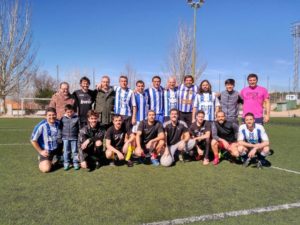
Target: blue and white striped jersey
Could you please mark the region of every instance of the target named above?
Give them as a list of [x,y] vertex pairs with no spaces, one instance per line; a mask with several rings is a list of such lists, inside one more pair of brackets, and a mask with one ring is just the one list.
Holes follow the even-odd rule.
[[138,92],[134,94],[135,96],[136,103],[137,107],[137,111],[136,120],[137,122],[141,121],[145,119],[147,114],[147,97],[145,93],[138,93]]
[[43,121],[42,121],[37,125],[35,127],[32,133],[31,138],[32,141],[37,141],[39,145],[42,150],[52,151],[58,148],[57,140],[59,135],[60,129],[59,131],[59,126],[60,122],[58,121],[56,121],[54,125],[50,125],[45,118]]
[[154,110],[156,114],[163,114],[164,109],[162,108],[164,107],[163,100],[164,102],[163,95],[164,91],[162,87],[158,88],[160,89],[156,89],[152,87],[147,89],[146,88],[145,92],[148,99],[149,110]]
[[259,124],[255,124],[254,126],[254,130],[252,132],[247,128],[246,124],[242,124],[239,128],[238,141],[244,141],[253,144],[261,143],[264,141],[269,141],[268,135],[267,135],[263,126]]
[[170,116],[170,110],[176,108],[174,109],[178,109],[178,100],[177,93],[178,88],[176,86],[173,90],[169,89],[164,90],[164,116]]
[[197,110],[203,110],[205,113],[205,117],[204,119],[208,121],[214,121],[215,119],[215,108],[220,105],[219,99],[216,97],[214,92],[210,93],[212,94],[208,93],[197,94],[194,103],[194,108],[197,108]]
[[188,88],[183,84],[182,84],[179,86],[177,97],[178,97],[178,110],[182,112],[192,112],[194,100],[196,96],[198,89],[198,88],[195,84]]
[[136,103],[134,93],[131,89],[127,88],[128,89],[123,89],[120,87],[113,86],[116,93],[115,100],[114,109],[114,113],[117,114],[125,116],[131,116],[132,114],[132,107],[136,107]]

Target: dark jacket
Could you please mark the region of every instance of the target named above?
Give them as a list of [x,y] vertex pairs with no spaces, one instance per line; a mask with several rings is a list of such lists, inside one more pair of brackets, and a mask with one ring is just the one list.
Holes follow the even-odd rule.
[[90,125],[87,125],[80,129],[79,134],[79,140],[78,142],[79,146],[88,139],[90,139],[90,143],[89,146],[94,145],[97,140],[99,140],[103,141],[105,134],[105,129],[101,126],[99,122],[98,122],[95,128],[90,127]]
[[108,91],[109,92],[104,92],[102,89],[98,90],[96,97],[95,105],[95,109],[99,114],[99,120],[101,124],[106,125],[111,123],[112,121],[112,117],[114,110],[115,92],[113,88],[111,86]]
[[212,125],[212,135],[213,139],[217,140],[218,142],[220,138],[221,138],[231,143],[237,141],[237,139],[239,127],[237,124],[229,121],[226,121],[222,124],[221,124],[216,121],[214,121]]
[[61,132],[61,139],[66,140],[78,140],[79,126],[79,117],[75,114],[70,118],[64,115],[61,120],[60,122]]

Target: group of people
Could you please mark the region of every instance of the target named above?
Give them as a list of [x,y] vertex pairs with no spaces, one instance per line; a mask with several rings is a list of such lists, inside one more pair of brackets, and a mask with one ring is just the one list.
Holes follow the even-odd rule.
[[[145,89],[145,83],[141,80],[137,80],[135,90],[128,88],[128,77],[121,75],[119,79],[119,86],[110,86],[110,76],[103,76],[95,90],[89,90],[90,80],[86,77],[81,78],[80,83],[81,88],[70,95],[68,82],[61,82],[59,91],[54,94],[46,111],[46,119],[42,121],[34,128],[30,142],[39,154],[39,169],[43,172],[48,172],[52,169],[54,155],[58,162],[63,159],[64,169],[69,170],[72,165],[75,170],[82,168],[94,169],[107,164],[126,163],[130,168],[135,162],[155,165],[172,166],[176,161],[195,160],[202,160],[204,166],[211,162],[215,165],[219,164],[221,155],[226,153],[232,161],[241,161],[246,167],[253,161],[260,167],[269,163],[265,158],[270,152],[268,135],[262,125],[270,120],[270,104],[268,90],[258,85],[258,76],[250,73],[247,78],[249,86],[238,92],[234,90],[235,82],[232,78],[225,81],[225,91],[218,93],[213,92],[209,80],[203,80],[198,87],[194,82],[193,76],[189,75],[185,76],[182,84],[177,85],[175,77],[169,77],[166,88],[161,87],[161,78],[153,75],[151,87]],[[239,127],[239,105],[243,105],[242,123]]]

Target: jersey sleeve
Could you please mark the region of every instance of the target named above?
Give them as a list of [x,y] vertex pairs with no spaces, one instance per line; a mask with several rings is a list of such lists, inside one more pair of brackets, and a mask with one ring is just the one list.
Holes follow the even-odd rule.
[[164,129],[161,123],[159,121],[158,126],[158,134],[164,132]]
[[218,107],[220,106],[220,102],[218,96],[217,98],[215,94],[215,106]]
[[238,136],[237,140],[239,141],[243,141],[244,140],[243,129],[242,124],[239,128],[238,132]]
[[137,105],[136,104],[136,100],[135,95],[133,91],[131,91],[131,101],[132,105],[131,103],[132,107],[136,107]]
[[196,94],[193,104],[193,108],[198,108],[199,102],[199,97],[198,99],[199,95],[200,94]]
[[262,141],[266,142],[269,141],[268,135],[267,134],[263,126],[261,126],[260,130],[261,128],[261,137]]
[[142,132],[143,130],[143,121],[139,123],[137,131],[138,131]]
[[42,133],[42,126],[38,126],[38,124],[34,129],[31,136],[31,141],[38,141],[39,138]]
[[110,127],[107,131],[105,135],[105,139],[112,140],[112,128]]
[[264,88],[264,100],[268,100],[270,97],[268,92],[267,89]]

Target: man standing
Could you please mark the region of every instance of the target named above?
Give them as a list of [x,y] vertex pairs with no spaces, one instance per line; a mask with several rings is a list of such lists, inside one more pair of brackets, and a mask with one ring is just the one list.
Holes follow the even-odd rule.
[[105,131],[98,121],[99,115],[96,111],[92,110],[90,110],[87,114],[87,116],[88,124],[82,128],[80,129],[79,136],[79,144],[79,156],[81,164],[81,168],[85,169],[89,167],[91,171],[94,167],[99,168],[102,162],[105,157],[103,149],[103,141],[105,133]]
[[238,142],[238,149],[242,157],[242,161],[244,162],[244,166],[248,166],[251,162],[251,160],[257,156],[258,161],[257,163],[257,167],[268,166],[269,164],[265,157],[269,155],[270,152],[268,135],[267,135],[263,126],[259,124],[255,123],[255,118],[253,113],[247,113],[245,116],[245,124],[243,124],[239,127]]
[[46,118],[37,125],[35,127],[32,134],[31,139],[31,143],[39,155],[39,168],[41,172],[46,173],[51,171],[52,167],[52,161],[54,156],[58,154],[58,137],[61,136],[59,126],[60,124],[58,120],[57,121],[56,110],[50,107],[46,109]]
[[200,89],[199,94],[197,94],[194,102],[193,115],[193,123],[195,120],[195,115],[198,110],[203,110],[205,113],[205,120],[211,122],[215,120],[216,114],[219,111],[220,105],[219,101],[214,92],[212,92],[212,88],[210,82],[207,80],[203,80],[200,84]]
[[[117,160],[121,160],[120,161],[124,160],[128,150],[128,148],[133,140],[134,140],[134,136],[130,131],[126,131],[126,129],[122,122],[122,119],[120,115],[114,115],[113,118],[113,124],[107,131],[105,136],[106,150],[105,155],[106,153],[106,158],[109,159],[114,160],[113,162]],[[132,167],[133,165],[132,161],[129,158],[127,161],[127,165],[128,167]]]
[[136,123],[133,127],[133,133],[136,133],[140,122],[144,120],[146,118],[147,110],[148,110],[147,103],[147,96],[144,91],[145,85],[143,81],[142,80],[138,80],[136,83],[135,98],[137,110],[136,115]]
[[187,74],[184,78],[184,84],[181,84],[178,89],[178,105],[179,115],[179,119],[185,122],[188,126],[189,127],[191,125],[192,121],[192,113],[194,100],[198,91],[198,90],[197,86],[193,84],[194,80],[193,76]]
[[[219,150],[223,150],[228,151],[231,155],[235,157],[239,157],[239,153],[238,148],[237,139],[239,127],[235,122],[227,121],[225,114],[222,110],[217,113],[216,121],[212,123],[212,135],[213,139],[211,143],[212,149],[214,153],[214,155],[218,155]],[[216,159],[216,164],[220,163],[217,160]]]
[[75,101],[74,97],[70,94],[69,89],[69,84],[66,82],[62,82],[59,87],[60,87],[59,91],[53,95],[49,104],[49,107],[55,108],[57,113],[57,119],[60,120],[63,116],[65,112],[65,105],[69,104],[74,105]]
[[222,111],[224,112],[226,119],[226,121],[229,121],[234,123],[238,125],[239,105],[243,103],[243,101],[238,92],[234,90],[235,82],[235,80],[233,79],[227,79],[225,82],[225,86],[226,90],[222,92],[221,93],[219,97],[220,102]]
[[[196,113],[196,120],[190,127],[190,133],[193,141],[194,140],[195,141],[195,145],[197,149],[197,153],[198,153],[197,159],[200,159],[204,155],[203,165],[208,165],[209,163],[209,155],[211,140],[210,138],[211,134],[211,123],[205,120],[204,121],[205,116],[205,112],[201,110]],[[217,158],[218,160],[218,155]]]
[[89,78],[88,78],[84,76],[80,79],[80,83],[81,89],[73,92],[73,95],[75,99],[75,111],[77,111],[79,117],[80,123],[80,128],[85,127],[83,126],[87,125],[87,112],[92,109],[92,106],[95,100],[95,91],[89,90],[90,82]]
[[164,102],[164,98],[163,97],[164,91],[162,87],[161,86],[161,78],[158,76],[153,76],[152,81],[152,87],[149,88],[145,90],[148,100],[149,110],[153,110],[156,114],[156,120],[161,121],[159,122],[163,123]]
[[128,78],[125,76],[121,75],[119,78],[119,82],[120,86],[118,87],[114,87],[115,93],[116,91],[114,109],[114,113],[122,116],[122,120],[124,121],[127,130],[131,130],[133,125],[136,123],[136,103],[134,93],[131,89],[128,88]]
[[106,129],[112,125],[112,116],[114,111],[115,93],[114,89],[110,85],[110,80],[109,76],[104,75],[101,79],[101,81],[98,89],[96,94],[95,107],[95,111],[99,113],[99,121],[102,126]]
[[166,138],[166,146],[165,151],[162,157],[164,157],[171,154],[172,160],[174,163],[174,156],[176,151],[180,151],[180,155],[183,152],[188,152],[194,148],[195,142],[191,140],[190,141],[190,136],[188,128],[185,122],[178,119],[179,118],[179,114],[177,109],[171,109],[170,112],[170,120],[164,123],[165,134]]
[[169,77],[167,85],[167,87],[164,91],[164,122],[166,122],[170,120],[170,110],[174,109],[178,109],[178,101],[177,92],[178,88],[176,86],[176,78],[174,77]]
[[[268,122],[270,118],[270,103],[268,91],[263,87],[257,85],[258,80],[258,76],[255,74],[249,74],[247,78],[249,86],[242,89],[241,94],[241,96],[244,102],[243,107],[243,118],[245,121],[245,115],[250,112],[254,114],[255,119],[255,123],[263,124]],[[265,110],[265,115],[264,112],[264,108]]]
[[164,146],[164,141],[165,137],[163,127],[161,123],[159,121],[155,120],[156,115],[154,111],[153,110],[149,110],[147,116],[147,120],[144,120],[140,122],[136,136],[136,144],[137,146],[135,150],[135,155],[136,155],[143,158],[149,155],[151,155],[151,161],[153,165],[158,166],[159,162],[157,158],[158,154],[160,153]]

